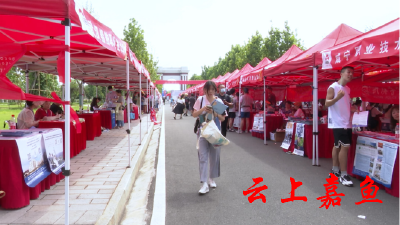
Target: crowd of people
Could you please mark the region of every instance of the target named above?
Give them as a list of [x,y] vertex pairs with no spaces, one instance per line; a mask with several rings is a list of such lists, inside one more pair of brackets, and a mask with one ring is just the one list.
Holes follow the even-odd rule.
[[[250,125],[250,112],[256,112],[263,111],[265,106],[266,114],[276,114],[284,116],[286,118],[290,117],[303,119],[312,118],[313,106],[311,102],[295,102],[285,101],[277,102],[276,98],[271,87],[267,87],[266,102],[254,101],[247,88],[243,88],[241,95],[233,89],[227,91],[224,85],[217,86],[213,81],[207,81],[204,85],[204,95],[196,98],[193,93],[188,98],[188,94],[181,95],[174,103],[171,98],[175,120],[178,114],[182,120],[182,115],[187,115],[187,112],[191,112],[191,115],[200,120],[197,131],[199,167],[201,187],[199,191],[200,195],[209,192],[209,187],[216,188],[215,178],[220,177],[220,152],[221,146],[214,146],[201,136],[199,132],[203,122],[211,120],[213,118],[205,118],[207,113],[214,114],[214,120],[222,135],[226,137],[227,131],[240,133],[249,133]],[[353,78],[354,68],[346,66],[341,69],[340,74],[341,78],[328,87],[326,99],[319,99],[318,110],[318,117],[327,117],[328,128],[333,130],[334,142],[332,152],[332,165],[331,174],[335,175],[343,185],[351,187],[353,184],[350,177],[347,173],[347,154],[351,144],[353,127],[352,126],[352,118],[354,114],[362,111],[362,100],[359,98],[354,99],[350,98],[350,89],[347,85]],[[399,122],[399,105],[391,104],[381,104],[369,102],[366,106],[366,111],[369,111],[368,125],[365,130],[394,132],[396,126]],[[228,107],[223,114],[216,114],[209,105],[214,101],[219,101]],[[236,131],[234,127],[234,122],[237,113],[239,113],[240,123]]]

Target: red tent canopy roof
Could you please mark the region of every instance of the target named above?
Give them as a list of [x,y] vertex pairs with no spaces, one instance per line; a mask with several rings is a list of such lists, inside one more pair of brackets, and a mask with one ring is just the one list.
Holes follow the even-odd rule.
[[283,73],[306,67],[314,66],[314,61],[313,54],[320,51],[339,44],[358,36],[363,33],[345,24],[342,24],[334,30],[318,43],[312,47],[308,49],[297,55],[297,56],[286,62],[264,71],[265,76],[277,75]]
[[252,70],[253,68],[248,62],[239,72],[233,75],[229,78],[228,77],[227,84],[227,88],[231,88],[236,87],[238,86],[240,81],[239,80],[242,74],[244,74]]

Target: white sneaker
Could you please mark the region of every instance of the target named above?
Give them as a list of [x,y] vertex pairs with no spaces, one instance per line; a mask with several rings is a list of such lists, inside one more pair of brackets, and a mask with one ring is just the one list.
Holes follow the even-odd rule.
[[216,188],[217,186],[214,180],[210,178],[208,181],[209,186],[212,188]]
[[236,133],[241,134],[242,132],[243,131],[240,130],[236,131]]
[[208,182],[204,182],[202,185],[200,191],[199,189],[199,194],[205,194],[209,192],[209,187],[207,183]]

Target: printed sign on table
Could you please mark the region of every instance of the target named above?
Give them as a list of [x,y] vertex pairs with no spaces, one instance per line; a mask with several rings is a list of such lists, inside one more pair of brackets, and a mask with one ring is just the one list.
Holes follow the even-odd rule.
[[360,136],[358,136],[356,148],[356,152],[354,162],[353,173],[364,177],[368,176],[376,182],[381,184],[386,187],[391,188],[391,184],[392,180],[393,170],[397,155],[398,145],[393,143],[372,138]]
[[288,149],[289,149],[292,139],[293,135],[293,130],[294,124],[293,122],[289,122],[286,124],[285,137],[282,143],[281,148]]
[[295,140],[294,145],[294,149],[293,153],[297,155],[304,156],[304,124],[300,123],[297,123],[296,126]]
[[42,141],[42,136],[43,135],[40,134],[22,138],[17,138],[16,141],[18,147],[22,169],[25,182],[29,187],[34,187],[48,176],[51,172],[47,164],[44,147]]
[[46,154],[49,166],[51,171],[57,175],[61,172],[61,168],[64,167],[63,150],[63,137],[62,130],[60,129],[56,129],[49,132],[47,132],[43,133],[43,137],[45,149]]

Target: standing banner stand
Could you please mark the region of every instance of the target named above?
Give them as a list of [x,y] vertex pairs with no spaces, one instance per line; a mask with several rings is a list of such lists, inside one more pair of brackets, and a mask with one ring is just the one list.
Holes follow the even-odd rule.
[[65,119],[65,169],[63,170],[63,174],[65,177],[65,225],[69,225],[69,192],[70,160],[70,51],[69,53],[70,45],[70,36],[71,22],[69,18],[65,18],[65,19],[62,23],[65,27],[65,48],[66,46],[65,55],[65,77],[64,81],[65,85],[65,100],[66,102],[64,111]]
[[318,154],[318,67],[313,67],[313,150],[312,165],[315,166],[321,166],[319,165]]
[[[126,64],[127,88],[127,113],[128,123],[128,127],[126,131],[128,136],[128,156],[129,156],[128,160],[128,164],[127,168],[131,168],[131,149],[130,132],[130,119],[131,121],[130,114],[130,110],[131,104],[129,100],[130,100],[130,95],[129,90],[130,92],[129,81],[129,57],[127,54],[126,60]],[[96,89],[97,91],[97,87],[96,85]]]

